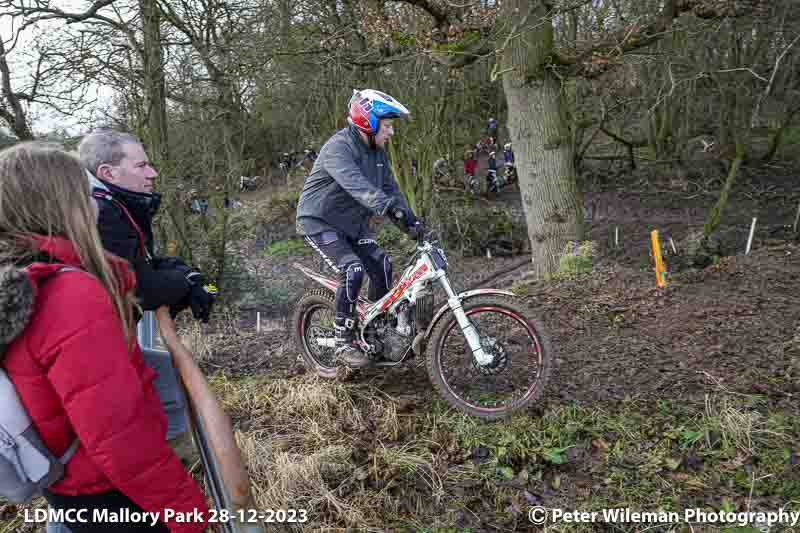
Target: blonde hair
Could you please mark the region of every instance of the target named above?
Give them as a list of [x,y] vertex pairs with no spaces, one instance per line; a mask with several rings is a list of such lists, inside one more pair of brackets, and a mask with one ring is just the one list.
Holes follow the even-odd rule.
[[37,142],[25,142],[0,151],[0,263],[26,263],[41,254],[30,237],[35,235],[63,237],[72,243],[84,270],[96,277],[110,296],[116,312],[122,322],[124,334],[132,347],[134,330],[132,295],[122,293],[121,282],[107,260],[96,225],[95,214],[90,204],[90,189],[83,169],[78,159],[56,145]]

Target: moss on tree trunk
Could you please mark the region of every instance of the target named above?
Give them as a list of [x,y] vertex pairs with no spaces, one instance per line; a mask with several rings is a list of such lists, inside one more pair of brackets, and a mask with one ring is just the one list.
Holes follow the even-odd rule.
[[553,51],[553,28],[547,17],[548,10],[544,2],[523,0],[511,0],[505,4],[507,20],[518,21],[507,36],[503,47],[500,70],[503,74],[503,86],[508,105],[508,126],[516,156],[522,200],[531,247],[534,274],[541,277],[557,272],[560,256],[567,242],[581,240],[583,231],[582,200],[577,186],[572,143],[565,113],[560,81],[546,66]]

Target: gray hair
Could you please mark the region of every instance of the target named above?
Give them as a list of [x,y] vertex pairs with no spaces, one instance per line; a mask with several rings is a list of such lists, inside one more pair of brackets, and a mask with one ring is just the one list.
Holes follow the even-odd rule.
[[79,159],[85,168],[96,176],[98,166],[104,164],[118,165],[125,155],[123,145],[135,143],[141,144],[140,140],[134,135],[109,129],[100,129],[87,134],[82,140],[78,147]]

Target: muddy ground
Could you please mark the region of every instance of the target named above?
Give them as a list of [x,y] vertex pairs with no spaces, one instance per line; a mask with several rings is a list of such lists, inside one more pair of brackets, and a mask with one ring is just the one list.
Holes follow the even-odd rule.
[[[557,363],[547,402],[601,402],[663,395],[667,397],[702,395],[707,385],[724,386],[745,392],[768,391],[777,400],[792,398],[796,385],[784,379],[791,371],[782,346],[796,335],[800,316],[800,266],[796,238],[790,230],[800,197],[800,184],[792,168],[776,166],[747,169],[736,185],[721,230],[724,245],[731,256],[703,270],[690,270],[671,274],[668,289],[656,289],[649,246],[650,231],[657,228],[666,242],[671,237],[679,254],[688,231],[701,227],[716,197],[718,182],[711,180],[707,187],[666,177],[652,177],[659,169],[644,169],[614,187],[586,181],[583,186],[595,189],[584,194],[591,239],[599,245],[593,273],[546,283],[527,283],[525,257],[451,257],[451,276],[458,289],[486,286],[505,288],[515,287],[546,328]],[[269,257],[253,253],[252,266],[269,286],[280,287],[288,294],[286,305],[262,306],[242,311],[238,327],[248,332],[241,343],[231,340],[230,351],[214,353],[208,362],[212,368],[223,368],[234,375],[263,371],[278,378],[304,373],[285,322],[302,291],[314,285],[290,266],[293,261],[319,268],[319,260],[313,256]],[[419,361],[405,368],[367,372],[363,379],[410,395],[429,396],[430,386]],[[494,202],[519,208],[519,193],[516,188],[505,192]],[[743,254],[752,217],[758,218],[750,256]],[[260,310],[265,330],[255,335],[256,310]],[[670,246],[665,261],[671,263]]]
[[[555,364],[545,395],[521,417],[496,425],[470,424],[447,409],[434,393],[421,358],[390,370],[360,370],[347,384],[349,394],[377,394],[393,405],[403,429],[389,440],[369,425],[357,431],[353,463],[378,480],[388,469],[374,459],[380,450],[421,446],[435,455],[431,469],[443,478],[443,498],[426,489],[421,470],[387,489],[381,482],[365,482],[357,494],[383,498],[372,519],[349,520],[339,512],[320,513],[326,524],[370,526],[369,531],[464,532],[535,530],[525,517],[530,505],[576,509],[624,507],[647,511],[696,507],[773,510],[800,502],[799,406],[800,374],[800,242],[791,229],[800,196],[797,173],[787,166],[747,169],[734,190],[719,234],[728,256],[705,268],[670,272],[668,287],[657,289],[648,245],[651,229],[674,242],[678,254],[667,248],[666,265],[678,264],[685,236],[703,224],[720,182],[676,180],[653,169],[641,170],[611,187],[596,179],[583,183],[591,239],[598,245],[593,271],[544,282],[527,279],[527,257],[451,257],[451,277],[459,289],[483,286],[513,289],[545,327]],[[310,383],[287,325],[293,303],[310,283],[289,266],[293,260],[316,267],[319,260],[309,255],[281,258],[252,254],[253,268],[289,295],[285,305],[259,307],[266,330],[255,332],[254,308],[230,318],[228,327],[201,362],[209,373],[221,371],[231,380],[259,377],[283,386],[302,388]],[[558,528],[552,531],[716,531],[720,528],[599,524]],[[510,190],[493,201],[513,209],[520,207],[518,191]],[[751,254],[743,254],[752,217],[758,218]],[[233,423],[249,428],[248,416]],[[335,420],[336,431],[352,431]],[[368,413],[373,400],[358,408]]]

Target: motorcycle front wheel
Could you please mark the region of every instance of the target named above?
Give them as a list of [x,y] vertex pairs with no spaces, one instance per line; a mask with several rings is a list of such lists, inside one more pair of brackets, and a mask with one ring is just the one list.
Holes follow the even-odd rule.
[[442,397],[452,406],[470,415],[485,419],[497,419],[505,417],[529,405],[542,395],[550,375],[552,363],[549,342],[541,327],[524,304],[511,297],[499,295],[487,295],[469,299],[463,305],[464,310],[480,337],[483,350],[492,357],[490,362],[482,365],[477,362],[452,312],[443,317],[434,327],[428,345],[427,369],[430,379]]

